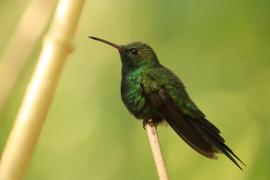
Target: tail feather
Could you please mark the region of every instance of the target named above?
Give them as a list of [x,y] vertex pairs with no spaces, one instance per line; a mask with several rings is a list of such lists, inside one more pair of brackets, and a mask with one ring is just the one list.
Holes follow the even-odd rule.
[[[237,166],[242,170],[242,168],[234,158],[235,158],[244,165],[245,165],[235,153],[226,145],[224,139],[218,134],[216,134],[208,133],[212,131],[207,130],[201,125],[197,126],[196,121],[197,120],[189,120],[190,124],[206,138],[207,138],[208,142],[212,144],[220,151],[224,154]],[[206,118],[205,121],[207,121]]]
[[[220,134],[209,133],[212,131],[206,128],[201,124],[200,127],[205,130],[208,134],[210,136],[216,141],[213,142],[218,144],[215,146],[219,146],[219,148],[225,155],[224,151],[225,151],[229,153],[229,155],[231,155],[244,165],[245,165],[237,155],[225,144],[225,140],[220,136]],[[208,120],[204,119],[200,119],[201,123],[202,122],[202,120],[206,122],[211,123]],[[191,120],[191,122],[195,122],[193,121]],[[222,150],[223,148],[224,150],[223,152]]]
[[212,145],[208,143],[206,139],[201,135],[199,131],[195,131],[194,129],[184,118],[178,111],[178,110],[171,105],[167,104],[166,106],[160,109],[161,113],[170,126],[174,129],[176,133],[194,149],[203,155],[209,158],[216,158],[216,154],[215,156],[216,151],[214,150]]
[[198,119],[192,119],[188,117],[183,116],[175,106],[170,103],[168,103],[161,108],[160,109],[161,114],[168,123],[184,141],[185,141],[194,149],[203,155],[209,158],[217,158],[216,153],[222,153],[226,155],[232,162],[242,170],[242,167],[237,163],[236,159],[244,165],[245,165],[235,153],[225,144],[225,140],[220,136],[220,131],[210,122],[204,118]]

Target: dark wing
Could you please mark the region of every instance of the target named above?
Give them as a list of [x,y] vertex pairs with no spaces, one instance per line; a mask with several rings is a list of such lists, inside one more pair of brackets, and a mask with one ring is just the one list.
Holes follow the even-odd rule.
[[241,169],[242,169],[234,158],[242,162],[225,143],[224,139],[220,135],[220,131],[210,122],[206,119],[204,115],[196,106],[189,97],[186,92],[184,87],[178,78],[169,70],[163,67],[150,70],[142,75],[142,79],[141,84],[142,92],[146,100],[154,109],[161,114],[161,115],[176,132],[176,133],[194,149],[203,155],[210,158],[217,158],[216,153],[223,153],[231,160]]

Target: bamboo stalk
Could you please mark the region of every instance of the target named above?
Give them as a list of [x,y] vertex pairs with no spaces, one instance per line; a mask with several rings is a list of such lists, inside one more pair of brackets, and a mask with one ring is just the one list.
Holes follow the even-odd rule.
[[153,156],[158,174],[160,180],[167,180],[169,179],[165,163],[162,153],[161,149],[158,135],[156,125],[150,122],[151,123],[147,123],[145,126],[147,133]]
[[39,60],[31,80],[29,84],[21,106],[16,118],[15,122],[6,145],[3,152],[0,164],[0,180],[18,180],[22,179],[29,164],[34,148],[36,144],[54,95],[58,80],[65,61],[66,56],[72,51],[71,41],[75,31],[85,0],[60,0],[49,32],[45,39]]
[[[6,47],[0,60],[0,90],[1,94],[0,99],[0,110],[4,105],[17,80],[19,76],[34,48],[37,42],[45,28],[55,7],[56,0],[32,0],[29,4],[26,9],[22,15],[14,33],[12,35]],[[38,22],[36,19],[38,15]]]

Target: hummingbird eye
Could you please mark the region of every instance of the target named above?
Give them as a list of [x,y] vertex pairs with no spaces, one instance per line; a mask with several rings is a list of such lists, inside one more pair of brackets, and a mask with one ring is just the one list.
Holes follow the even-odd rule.
[[138,55],[138,49],[134,48],[131,48],[130,50],[132,54],[136,55],[137,53]]

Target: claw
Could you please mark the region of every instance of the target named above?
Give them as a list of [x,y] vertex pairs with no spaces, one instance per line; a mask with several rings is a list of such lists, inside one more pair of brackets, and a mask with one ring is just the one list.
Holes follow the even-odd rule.
[[150,124],[152,126],[158,126],[159,122],[155,122],[151,119],[146,119],[144,120],[143,121],[143,128],[145,129],[146,124]]
[[143,120],[143,127],[146,131],[146,128],[145,127],[148,122],[148,120]]

